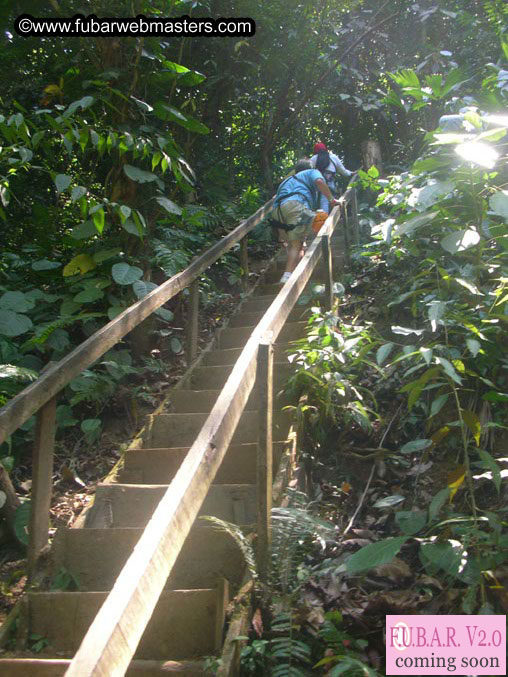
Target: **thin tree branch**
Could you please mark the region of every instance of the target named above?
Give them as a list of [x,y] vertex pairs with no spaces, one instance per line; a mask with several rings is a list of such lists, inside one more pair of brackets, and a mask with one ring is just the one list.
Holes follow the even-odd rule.
[[[351,528],[363,505],[366,496],[373,478],[377,463],[373,462],[370,474],[363,492],[359,501],[356,509],[342,535],[344,536]],[[392,425],[398,415],[402,405],[400,405],[388,425],[379,444],[379,448],[381,448]]]
[[[338,64],[346,58],[356,47],[360,43],[370,34],[379,28],[385,23],[395,18],[398,14],[398,12],[386,17],[379,22],[368,29],[358,38],[333,62],[332,66],[323,73],[317,80],[309,91],[305,93],[296,105],[294,110],[279,129],[279,135],[282,134],[294,124],[294,120],[299,114],[304,105],[311,99],[320,86],[336,68]],[[374,20],[384,8],[385,6],[389,4],[390,0],[386,0],[373,17]],[[271,137],[275,137],[274,133]]]

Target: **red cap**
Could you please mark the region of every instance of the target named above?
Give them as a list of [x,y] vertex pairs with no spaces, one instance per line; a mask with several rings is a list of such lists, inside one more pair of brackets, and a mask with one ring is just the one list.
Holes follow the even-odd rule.
[[316,154],[320,152],[321,151],[327,151],[327,148],[325,144],[320,142],[314,145],[313,153]]

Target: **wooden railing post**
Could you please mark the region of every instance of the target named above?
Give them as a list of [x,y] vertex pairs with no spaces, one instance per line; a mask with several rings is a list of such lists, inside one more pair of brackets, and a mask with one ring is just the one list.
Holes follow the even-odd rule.
[[199,279],[197,278],[190,284],[190,293],[188,301],[187,327],[186,344],[186,360],[188,365],[194,360],[197,354],[198,346],[198,341],[199,325],[198,321],[199,313]]
[[357,193],[356,189],[353,189],[352,193],[351,204],[351,215],[353,227],[353,241],[356,246],[360,243],[359,222],[358,212]]
[[261,582],[267,583],[270,572],[271,556],[271,521],[273,470],[272,431],[273,383],[273,354],[272,333],[268,332],[260,341],[258,352],[256,381],[259,389],[259,431],[257,461],[257,498],[258,508],[257,531],[257,549],[258,569]]
[[325,235],[321,237],[322,255],[324,267],[325,283],[325,301],[326,309],[330,311],[333,309],[333,281],[332,256],[330,244],[330,235]]
[[249,263],[247,241],[247,235],[240,241],[240,263],[242,270],[242,282],[243,290],[247,291],[248,287],[249,271]]
[[49,517],[52,493],[54,448],[56,421],[56,397],[55,396],[39,409],[37,416],[33,454],[32,487],[31,507],[29,524],[28,565],[28,575],[29,579],[33,577],[36,570],[38,559],[48,542],[48,536],[50,521]]
[[345,203],[343,210],[343,228],[344,246],[345,260],[348,265],[350,262],[350,247],[349,224],[348,207],[348,203]]

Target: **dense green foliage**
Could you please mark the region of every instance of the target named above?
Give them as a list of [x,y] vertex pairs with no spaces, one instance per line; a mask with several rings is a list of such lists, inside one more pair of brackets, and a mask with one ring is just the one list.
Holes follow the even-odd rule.
[[[493,612],[492,599],[486,594],[490,575],[507,562],[507,539],[499,507],[502,467],[496,458],[502,455],[507,428],[506,336],[508,263],[507,116],[496,113],[506,107],[508,92],[505,69],[490,67],[476,98],[453,99],[457,115],[440,118],[440,127],[426,135],[427,148],[406,172],[380,180],[375,172],[360,172],[364,186],[379,192],[373,237],[356,255],[356,273],[387,282],[386,306],[372,313],[376,324],[359,319],[350,326],[318,311],[310,318],[311,332],[293,356],[300,368],[292,384],[304,395],[296,408],[305,417],[315,453],[323,453],[339,427],[347,431],[359,427],[375,439],[374,427],[390,425],[389,416],[396,421],[394,434],[378,445],[378,455],[402,470],[437,457],[448,458],[454,470],[445,484],[437,487],[428,509],[418,503],[417,493],[411,509],[397,510],[391,537],[360,549],[337,570],[355,575],[390,561],[412,537],[419,536],[419,558],[429,574],[441,576],[466,590],[460,609],[464,613]],[[408,70],[392,75],[405,96],[422,105],[451,77],[434,77],[424,88],[416,72]],[[373,508],[392,510],[407,498],[396,493],[379,500]],[[405,397],[394,404],[393,391]],[[492,491],[484,484],[487,478],[492,482]],[[388,97],[399,105],[399,96]]]
[[[0,121],[0,405],[37,376],[50,360],[58,360],[133,302],[184,267],[196,253],[214,241],[260,204],[298,156],[310,154],[314,141],[321,138],[353,168],[361,165],[367,140],[379,143],[384,165],[360,171],[365,242],[343,284],[354,293],[357,276],[391,280],[391,296],[376,319],[340,321],[315,309],[308,340],[293,351],[301,368],[293,385],[304,395],[298,408],[318,452],[340,424],[371,437],[387,422],[383,405],[400,391],[400,436],[390,449],[390,462],[406,470],[415,454],[450,453],[462,472],[451,486],[440,487],[428,510],[398,510],[390,538],[354,555],[344,567],[355,575],[394,556],[413,534],[422,538],[419,554],[423,567],[468,590],[461,611],[487,610],[485,574],[505,560],[506,541],[500,516],[489,509],[490,497],[472,475],[489,472],[495,497],[501,488],[495,441],[502,426],[507,393],[504,336],[506,332],[508,211],[506,156],[508,80],[507,5],[501,0],[389,0],[259,0],[135,0],[127,5],[116,0],[20,0],[0,9],[2,59]],[[119,403],[129,412],[139,398],[151,399],[145,383],[150,374],[165,374],[171,357],[182,353],[185,297],[159,310],[152,322],[74,380],[58,407],[59,435],[72,428],[87,446],[100,439],[105,407]],[[26,38],[13,33],[13,19],[23,11],[39,16],[71,16],[79,11],[105,16],[250,16],[257,22],[253,38]],[[244,658],[252,675],[275,663],[298,674],[328,657],[332,674],[373,674],[342,647],[351,642],[337,616],[328,616],[310,653],[287,611],[310,572],[296,565],[273,582],[275,592],[290,601],[276,621],[274,638],[251,644]],[[234,252],[223,259],[220,274],[202,279],[202,308],[212,308],[238,287],[240,268]],[[3,464],[10,470],[24,456],[31,421],[0,449]],[[318,531],[301,536],[298,551],[273,560],[276,573],[320,542]],[[452,500],[459,486],[468,487],[460,504]],[[262,248],[266,233],[254,234]]]

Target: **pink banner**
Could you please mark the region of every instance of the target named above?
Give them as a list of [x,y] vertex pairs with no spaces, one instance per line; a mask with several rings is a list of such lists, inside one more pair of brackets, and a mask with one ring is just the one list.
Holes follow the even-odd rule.
[[506,616],[502,615],[399,615],[386,615],[386,675],[444,675],[453,673],[457,675],[506,675]]

